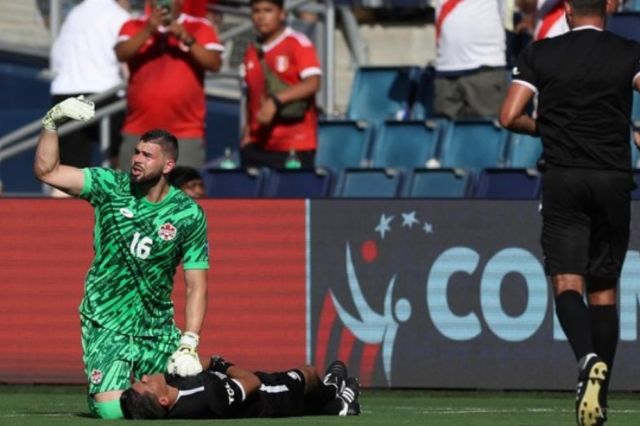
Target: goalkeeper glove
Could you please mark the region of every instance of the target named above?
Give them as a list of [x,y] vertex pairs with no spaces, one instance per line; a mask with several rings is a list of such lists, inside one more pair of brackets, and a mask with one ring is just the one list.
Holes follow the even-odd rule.
[[201,372],[202,368],[197,351],[199,340],[198,334],[191,332],[184,332],[180,340],[180,343],[176,351],[171,356],[167,364],[167,369],[168,373],[178,375],[183,377],[195,375]]
[[76,98],[67,98],[50,109],[42,120],[42,124],[45,129],[49,131],[55,132],[58,125],[63,123],[69,119],[84,121],[87,121],[95,115],[95,107],[93,102],[85,100],[83,95]]
[[221,374],[226,374],[227,370],[235,364],[227,361],[218,355],[211,356],[210,362],[208,368],[209,371],[223,373]]

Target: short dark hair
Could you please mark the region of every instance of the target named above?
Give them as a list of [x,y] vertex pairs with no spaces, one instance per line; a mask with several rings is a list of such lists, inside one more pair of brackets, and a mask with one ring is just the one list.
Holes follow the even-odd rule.
[[252,6],[257,3],[264,2],[268,2],[273,4],[281,8],[284,8],[284,0],[250,0],[250,6]]
[[155,143],[161,146],[166,153],[175,160],[177,160],[179,152],[178,147],[178,143],[177,139],[174,135],[167,131],[163,129],[153,129],[143,134],[140,138],[141,141]]
[[190,181],[195,180],[201,180],[202,178],[198,171],[192,167],[184,166],[177,166],[169,173],[168,178],[169,183],[174,186],[180,188],[185,184]]
[[568,0],[573,8],[575,15],[582,16],[598,16],[605,17],[606,15],[607,0]]
[[149,392],[142,394],[136,391],[132,388],[129,388],[122,393],[120,397],[120,405],[125,418],[137,420],[142,419],[161,419],[166,417],[167,413],[164,407],[161,406],[156,396]]

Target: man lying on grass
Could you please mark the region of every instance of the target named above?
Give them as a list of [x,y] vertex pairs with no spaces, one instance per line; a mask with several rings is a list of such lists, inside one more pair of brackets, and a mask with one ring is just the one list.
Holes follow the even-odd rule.
[[334,361],[329,366],[322,381],[313,366],[303,366],[283,372],[266,373],[246,371],[218,357],[212,357],[208,366],[203,372],[191,377],[184,377],[168,374],[146,375],[121,394],[120,400],[122,411],[127,419],[219,419],[261,417],[284,417],[308,415],[356,415],[360,414],[359,395],[359,383],[356,377],[348,377],[346,365],[340,361]]

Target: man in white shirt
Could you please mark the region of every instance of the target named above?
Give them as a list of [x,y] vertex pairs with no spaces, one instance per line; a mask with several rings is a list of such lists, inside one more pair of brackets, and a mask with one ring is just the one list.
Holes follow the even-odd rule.
[[[122,24],[129,19],[129,13],[115,0],[84,0],[70,11],[62,26],[58,37],[54,42],[51,53],[51,67],[55,76],[50,87],[54,105],[69,97],[85,96],[105,91],[122,83],[122,66],[117,60],[113,49]],[[72,133],[61,138],[60,149],[61,162],[78,167],[85,167],[90,165],[93,142],[98,140],[98,125],[93,125]],[[112,138],[119,138],[122,119],[112,121]]]
[[503,22],[505,0],[436,0],[436,36],[437,48],[434,109],[435,114],[452,119],[468,117],[496,117],[507,88],[506,57],[506,37]]

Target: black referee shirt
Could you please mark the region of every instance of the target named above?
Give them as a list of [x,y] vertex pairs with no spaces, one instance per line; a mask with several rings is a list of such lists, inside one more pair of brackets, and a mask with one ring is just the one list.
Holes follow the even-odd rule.
[[630,170],[630,122],[634,78],[640,78],[640,44],[590,26],[584,26],[560,36],[535,42],[522,52],[513,71],[513,82],[526,85],[538,94],[537,122],[544,149],[544,157],[548,163],[570,167],[605,169]]
[[166,374],[165,377],[168,384],[179,389],[179,395],[177,400],[168,412],[168,418],[192,419],[197,418],[204,419],[229,418],[244,417],[244,410],[241,410],[244,397],[244,391],[236,381],[223,374],[206,370],[194,376],[184,377]]

